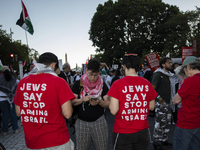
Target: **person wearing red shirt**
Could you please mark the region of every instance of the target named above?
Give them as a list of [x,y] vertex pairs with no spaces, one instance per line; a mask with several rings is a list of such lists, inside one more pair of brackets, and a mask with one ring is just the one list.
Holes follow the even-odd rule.
[[65,118],[70,118],[72,114],[72,107],[71,102],[75,97],[70,88],[65,80],[57,76],[54,71],[58,68],[58,60],[57,56],[52,53],[46,52],[39,57],[39,63],[35,64],[35,67],[31,70],[30,75],[20,81],[15,95],[14,100],[16,111],[17,117],[21,116],[21,119],[25,135],[25,140],[26,144],[29,149],[49,149],[51,146],[51,150],[64,149],[70,149],[72,143],[69,136],[68,129],[66,125]]
[[155,90],[149,81],[137,75],[138,70],[140,65],[140,58],[135,54],[126,54],[123,58],[122,64],[125,71],[125,77],[114,82],[107,94],[110,101],[109,107],[112,114],[115,115],[115,119],[113,131],[113,138],[114,150],[123,150],[121,149],[130,150],[146,150],[149,142],[149,132],[148,130],[149,126],[147,118],[149,113],[149,109],[153,110],[155,106],[155,99],[157,95]]
[[173,104],[177,104],[177,103],[181,102],[182,106],[183,107],[179,108],[178,114],[178,118],[174,134],[173,141],[173,150],[199,150],[200,146],[200,83],[200,61],[199,59],[194,57],[195,56],[188,56],[184,61],[182,67],[185,72],[185,73],[188,77],[189,78],[185,79],[181,87],[178,91],[173,100]]

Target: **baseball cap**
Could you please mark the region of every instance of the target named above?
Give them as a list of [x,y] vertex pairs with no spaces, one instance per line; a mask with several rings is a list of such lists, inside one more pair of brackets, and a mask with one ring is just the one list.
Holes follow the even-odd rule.
[[7,69],[9,72],[9,67],[7,66],[2,66],[1,69],[2,72],[5,72]]
[[185,73],[183,69],[185,66],[195,61],[196,59],[196,57],[194,56],[190,56],[186,58],[183,62],[181,71],[178,73],[181,75],[185,75]]
[[50,52],[45,52],[47,53],[42,53],[44,54],[40,55],[39,59],[39,63],[43,63],[44,61],[51,62],[56,62],[56,63],[55,67],[58,68],[58,59],[56,55]]

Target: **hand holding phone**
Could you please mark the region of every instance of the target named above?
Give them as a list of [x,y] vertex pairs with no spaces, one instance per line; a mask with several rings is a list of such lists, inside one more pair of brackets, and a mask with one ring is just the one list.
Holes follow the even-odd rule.
[[91,102],[92,100],[95,101],[99,98],[91,98]]

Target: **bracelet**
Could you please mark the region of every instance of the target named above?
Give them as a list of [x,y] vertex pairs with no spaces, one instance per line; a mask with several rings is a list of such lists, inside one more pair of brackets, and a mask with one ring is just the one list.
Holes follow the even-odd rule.
[[157,98],[158,99],[162,96],[158,95]]

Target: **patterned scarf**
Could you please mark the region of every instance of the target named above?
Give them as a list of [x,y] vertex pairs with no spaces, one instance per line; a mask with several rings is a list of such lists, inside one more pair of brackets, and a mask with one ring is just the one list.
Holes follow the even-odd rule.
[[154,71],[156,72],[161,72],[166,75],[169,76],[170,84],[171,88],[171,92],[170,105],[172,109],[173,112],[175,112],[175,105],[173,105],[173,98],[175,95],[175,82],[176,84],[174,77],[173,78],[173,73],[169,72],[171,71],[167,72],[160,68],[159,68]]
[[92,83],[88,80],[87,75],[86,73],[82,75],[81,79],[83,83],[83,90],[81,94],[81,98],[85,97],[86,93],[87,94],[91,97],[99,97],[101,94],[102,93],[103,81],[99,75],[98,78],[95,82]]
[[46,66],[46,65],[40,63],[36,63],[34,67],[29,73],[30,74],[32,74],[45,73],[50,74],[56,76],[58,75],[54,72],[54,71],[50,66]]
[[18,84],[16,81],[16,79],[13,75],[12,78],[10,81],[6,81],[4,75],[2,75],[4,74],[0,75],[0,90],[2,93],[0,96],[1,97],[8,101],[10,105],[10,106],[12,110],[12,105],[14,97]]

